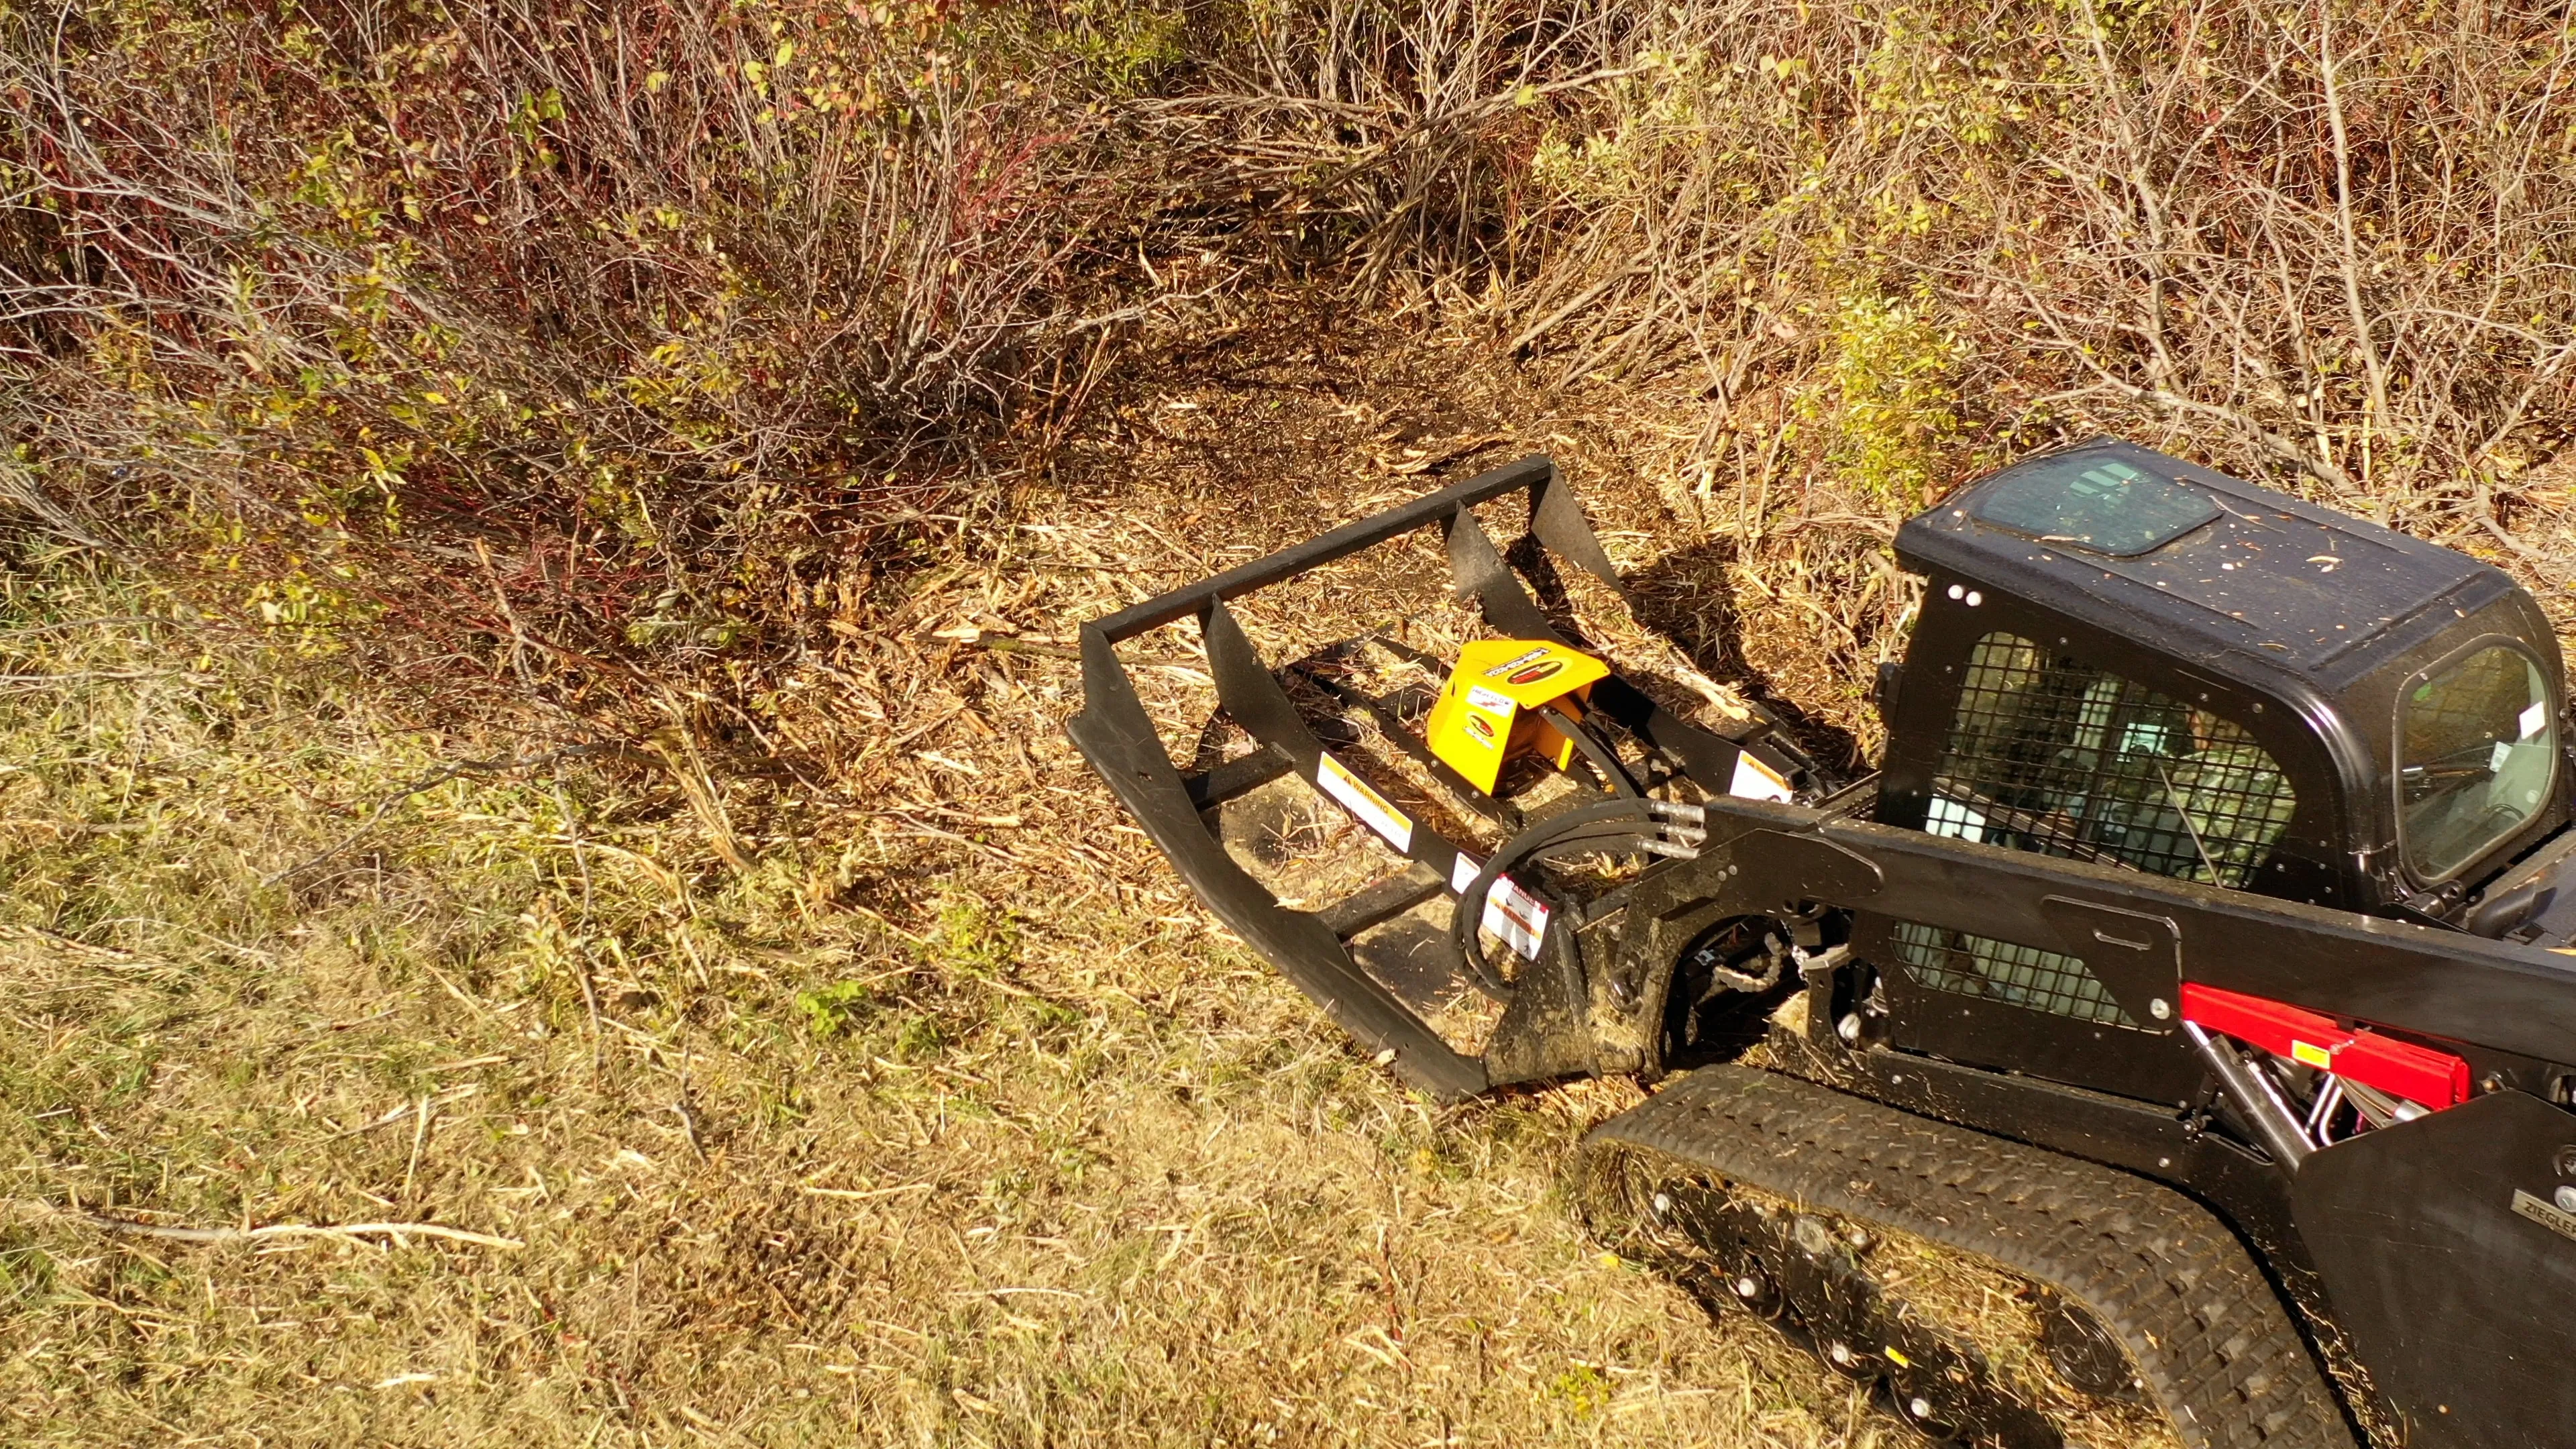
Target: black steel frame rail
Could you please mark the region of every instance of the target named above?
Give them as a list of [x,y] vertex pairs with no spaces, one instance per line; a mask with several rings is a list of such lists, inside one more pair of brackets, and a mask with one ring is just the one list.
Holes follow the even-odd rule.
[[[1562,499],[1552,458],[1540,453],[1500,467],[1390,510],[1347,524],[1300,544],[1126,608],[1086,625],[1085,632],[1097,631],[1110,643],[1122,642],[1144,632],[1201,613],[1211,604],[1233,599],[1389,541],[1430,524],[1445,523],[1466,508],[1521,490],[1531,491],[1533,524],[1543,539],[1564,529],[1550,526],[1573,507],[1569,499],[1549,508],[1550,498]],[[1614,574],[1577,510],[1572,520],[1590,546],[1591,559],[1569,550],[1568,557],[1617,584]]]

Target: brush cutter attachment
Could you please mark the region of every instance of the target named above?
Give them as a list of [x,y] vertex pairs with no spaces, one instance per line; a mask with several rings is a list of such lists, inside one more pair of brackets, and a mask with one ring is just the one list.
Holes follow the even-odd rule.
[[[1085,705],[1068,727],[1073,741],[1209,909],[1406,1079],[1444,1099],[1468,1097],[1492,1083],[1594,1069],[1575,945],[1585,903],[1560,898],[1536,872],[1546,862],[1574,856],[1689,856],[1700,838],[1697,800],[1728,792],[1783,799],[1830,785],[1765,716],[1727,735],[1685,721],[1564,634],[1530,596],[1476,516],[1478,506],[1522,494],[1530,544],[1628,597],[1626,589],[1550,459],[1536,455],[1095,621],[1081,630]],[[1348,730],[1301,707],[1229,611],[1228,602],[1425,529],[1442,532],[1454,590],[1501,637],[1468,641],[1446,662],[1386,633],[1342,644],[1338,659],[1365,653],[1446,683],[1423,717],[1422,700],[1372,692],[1352,682],[1358,671],[1302,669],[1291,682],[1367,721],[1406,766],[1403,782],[1353,749],[1327,747]],[[1293,907],[1228,847],[1225,806],[1295,779],[1380,839],[1403,867],[1325,901],[1300,889]],[[1251,738],[1252,751],[1187,774],[1175,766],[1118,654],[1118,645],[1188,618],[1197,621],[1221,714]],[[1504,1006],[1473,1055],[1425,1018],[1469,990]],[[1447,908],[1449,930],[1416,929],[1396,965],[1364,965],[1351,944],[1370,931]],[[1502,842],[1485,849],[1436,828],[1435,814],[1475,822]]]

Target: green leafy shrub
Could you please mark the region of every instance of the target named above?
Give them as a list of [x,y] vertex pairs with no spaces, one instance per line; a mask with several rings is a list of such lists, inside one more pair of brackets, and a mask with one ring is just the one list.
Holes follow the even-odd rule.
[[795,1008],[805,1019],[808,1029],[815,1037],[829,1039],[848,1034],[874,1007],[874,996],[862,982],[844,980],[795,994],[793,1001]]

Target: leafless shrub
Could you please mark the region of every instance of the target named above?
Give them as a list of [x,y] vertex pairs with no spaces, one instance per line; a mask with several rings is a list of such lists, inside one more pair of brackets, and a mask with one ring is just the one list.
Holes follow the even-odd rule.
[[1633,12],[1512,0],[1456,0],[1393,12],[1326,1],[1249,32],[1225,93],[1171,103],[1245,178],[1343,222],[1364,282],[1410,269],[1469,281],[1514,346],[1548,356],[1559,377],[1692,375],[1722,401],[1820,369],[1841,312],[1862,297],[1927,306],[1965,344],[1955,389],[1982,395],[1968,422],[2025,437],[2099,425],[2200,440],[2238,461],[2304,472],[2347,504],[2428,519],[2482,513],[2563,435],[2576,342],[2566,108],[2568,39],[2555,9],[2481,7],[2438,22],[2403,7],[2347,3],[2289,12],[2236,0],[2108,8],[1998,4],[1973,14],[1909,6],[1782,7],[1709,0]]
[[330,11],[13,12],[1,50],[0,352],[15,459],[0,488],[20,516],[96,544],[179,530],[271,617],[306,625],[363,617],[587,671],[711,662],[746,637],[794,636],[867,585],[846,540],[967,514],[1066,429],[1157,302],[1284,270],[1335,294],[1472,317],[1558,387],[1616,384],[1686,420],[1675,503],[1704,512],[1723,486],[1742,558],[1779,547],[1820,591],[1876,601],[1836,627],[1859,663],[1903,606],[1871,529],[1973,468],[2065,436],[2109,428],[2282,478],[2416,529],[2496,548],[2536,578],[2561,578],[2560,544],[2527,525],[2564,501],[2546,465],[2576,425],[2566,36],[2553,11],[2488,7],[2440,21],[2371,0],[2287,12],[2241,0],[1939,8],[1697,0],[1646,9],[1587,0],[1307,0],[1191,15],[1137,3],[997,10],[496,0],[424,12],[353,1]]
[[180,522],[188,550],[218,555],[274,620],[320,625],[363,616],[551,638],[585,651],[748,628],[746,577],[823,526],[887,527],[944,507],[993,441],[1043,408],[1048,383],[1141,299],[1086,261],[1086,237],[1122,196],[1101,122],[1083,109],[1080,58],[1050,33],[965,35],[930,11],[685,3],[642,10],[554,0],[418,9],[357,1],[306,12],[192,6],[6,17],[0,84],[15,102],[0,129],[0,356],[20,463],[7,492],[40,523],[96,541]]
[[2572,500],[2549,463],[2576,432],[2576,177],[2564,16],[2550,7],[2481,7],[2442,16],[2367,0],[2288,10],[2237,0],[1946,7],[1699,0],[1648,8],[1537,0],[1453,0],[1391,9],[1316,0],[1250,24],[1198,94],[1164,101],[1148,116],[1337,257],[1346,278],[1476,317],[1556,388],[1613,386],[1602,405],[1657,412],[1690,438],[1669,465],[1678,509],[1733,534],[1733,557],[1784,629],[1824,631],[1837,672],[1863,677],[1912,597],[1884,562],[1889,525],[1951,483],[2034,447],[2112,430],[2297,488],[2416,531],[2494,553],[2537,585],[2576,576],[2576,540],[2548,523]]

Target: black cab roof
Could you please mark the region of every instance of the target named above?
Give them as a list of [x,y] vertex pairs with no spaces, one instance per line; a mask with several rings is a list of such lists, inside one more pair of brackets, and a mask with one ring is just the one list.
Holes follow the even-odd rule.
[[1916,573],[1973,580],[2144,642],[2280,696],[2304,691],[2267,687],[2292,682],[2333,692],[2397,650],[2515,592],[2504,572],[2460,553],[2129,443],[2107,437],[2018,463],[1975,483],[1903,524],[1896,543],[1900,559]]

